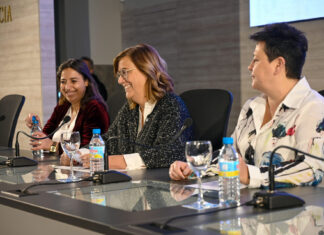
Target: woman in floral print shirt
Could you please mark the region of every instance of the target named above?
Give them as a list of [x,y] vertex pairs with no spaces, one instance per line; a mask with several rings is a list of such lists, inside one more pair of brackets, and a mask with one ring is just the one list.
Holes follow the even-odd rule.
[[[305,77],[301,75],[308,47],[306,38],[302,32],[284,23],[265,26],[266,27],[261,31],[254,34],[249,37],[257,42],[251,63],[248,68],[251,73],[253,89],[259,90],[262,94],[247,101],[242,108],[233,136],[235,147],[240,157],[240,177],[241,183],[254,187],[268,186],[268,169],[270,153],[279,145],[287,145],[324,158],[323,148],[324,100],[320,94],[311,89]],[[279,149],[274,157],[276,181],[280,182],[281,186],[301,185],[310,184],[315,185],[321,181],[324,169],[324,163],[306,156],[295,158],[294,152],[286,149]],[[191,172],[186,163],[177,161],[170,166],[170,178],[177,180],[186,178]]]

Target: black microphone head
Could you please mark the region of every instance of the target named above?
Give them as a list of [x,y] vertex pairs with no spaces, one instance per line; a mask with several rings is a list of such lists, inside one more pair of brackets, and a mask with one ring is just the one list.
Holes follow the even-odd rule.
[[65,116],[63,120],[63,122],[64,124],[70,121],[71,119],[71,117],[69,116]]
[[187,128],[191,126],[193,122],[192,118],[188,117],[190,118],[186,118],[184,122],[183,126]]

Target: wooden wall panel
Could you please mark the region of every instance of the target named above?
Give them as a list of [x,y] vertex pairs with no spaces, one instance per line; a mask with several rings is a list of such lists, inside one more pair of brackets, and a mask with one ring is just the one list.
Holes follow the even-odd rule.
[[[8,94],[21,94],[25,96],[26,100],[19,118],[16,130],[22,130],[29,131],[25,125],[24,120],[28,113],[32,112],[40,114],[41,119],[47,120],[50,112],[53,108],[56,102],[55,95],[55,66],[52,60],[55,61],[54,42],[53,14],[52,1],[48,0],[43,0],[41,5],[38,0],[1,0],[0,6],[11,6],[12,22],[0,23],[0,98]],[[26,137],[20,137],[22,148],[30,148]],[[47,97],[43,99],[43,94]]]

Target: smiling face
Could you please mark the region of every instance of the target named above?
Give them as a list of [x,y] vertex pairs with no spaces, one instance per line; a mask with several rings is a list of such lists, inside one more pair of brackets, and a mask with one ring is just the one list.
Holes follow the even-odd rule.
[[139,70],[131,60],[130,57],[126,56],[126,57],[121,58],[118,64],[118,71],[121,72],[122,70],[127,71],[126,73],[127,78],[120,76],[118,78],[118,83],[124,87],[126,95],[126,98],[129,99],[138,104],[142,107],[144,107],[144,105],[147,100],[146,95],[146,89],[145,85],[147,80],[147,77],[140,71]]
[[62,71],[60,79],[60,90],[63,96],[73,105],[78,105],[83,97],[85,93],[86,89],[88,85],[88,81],[87,80],[85,81],[82,75],[73,69],[71,68],[67,68]]
[[276,64],[277,62],[275,58],[272,62],[269,62],[268,58],[264,50],[265,48],[265,43],[263,42],[258,42],[256,46],[254,51],[253,58],[248,68],[251,73],[252,79],[252,88],[256,89],[262,92],[264,92],[272,87],[274,80],[274,76],[276,69]]

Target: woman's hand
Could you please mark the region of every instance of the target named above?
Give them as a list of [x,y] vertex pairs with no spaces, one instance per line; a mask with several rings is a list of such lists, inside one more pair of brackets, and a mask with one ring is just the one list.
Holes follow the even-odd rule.
[[65,166],[69,166],[70,164],[70,159],[64,152],[62,155],[61,153],[60,160],[60,164]]
[[37,168],[37,169],[32,172],[33,182],[40,182],[49,180],[48,176],[49,176],[54,169],[51,165],[41,165],[39,164]]
[[[109,157],[109,169],[126,169],[127,166],[124,158],[123,155],[112,155],[107,157]],[[80,156],[80,158],[82,162],[82,166],[85,168],[89,168],[90,166],[90,162],[91,154],[84,154]]]
[[[68,154],[62,153],[60,157],[60,164],[66,166],[70,166],[70,158],[66,155]],[[79,162],[78,162],[73,159],[73,165],[79,165]]]
[[[46,139],[38,140],[30,139],[30,145],[32,146],[31,150],[41,150],[41,149],[45,150],[49,150],[53,142],[50,138],[44,138]],[[45,133],[41,132],[34,132],[32,136],[39,138],[48,136]]]
[[27,117],[25,118],[25,122],[27,127],[30,128],[32,127],[32,117],[35,116],[39,123],[39,126],[41,126],[41,124],[40,119],[38,115],[33,113],[29,113]]
[[243,184],[248,185],[250,183],[249,172],[248,167],[243,158],[239,155],[239,168],[240,182]]
[[90,159],[91,155],[89,152],[88,154],[84,154],[80,156],[81,162],[82,162],[82,166],[85,168],[90,168]]
[[171,179],[176,180],[183,180],[187,178],[188,178],[188,176],[192,174],[192,171],[188,164],[186,162],[178,161],[174,161],[176,162],[172,163],[169,169],[169,175]]
[[191,196],[194,192],[195,189],[193,188],[186,187],[185,185],[181,185],[172,183],[170,185],[170,191],[172,198],[173,198],[177,201],[182,201],[186,199]]

